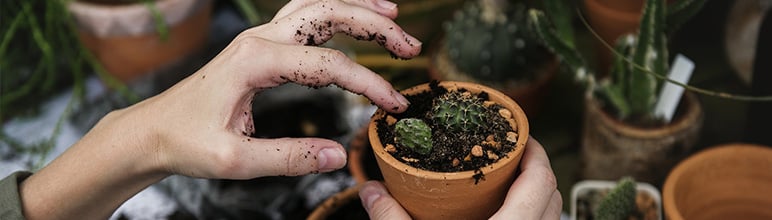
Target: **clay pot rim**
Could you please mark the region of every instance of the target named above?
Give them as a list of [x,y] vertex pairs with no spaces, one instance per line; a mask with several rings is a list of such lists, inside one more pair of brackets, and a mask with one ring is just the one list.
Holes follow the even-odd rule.
[[368,148],[371,146],[368,144],[361,144],[361,146],[354,146],[353,142],[361,136],[364,140],[368,138],[367,134],[369,125],[359,130],[352,141],[352,142],[348,151],[349,158],[348,163],[348,169],[354,179],[356,183],[363,183],[367,181],[370,177],[365,171],[364,164],[364,152],[367,150],[364,148]]
[[609,6],[598,0],[584,0],[586,10],[595,12],[602,15],[602,17],[611,17],[622,20],[625,22],[638,22],[641,16],[643,7],[638,11],[622,9],[618,9]]
[[707,164],[714,163],[713,160],[729,157],[752,158],[768,158],[772,157],[772,148],[762,145],[746,143],[730,143],[720,145],[706,149],[691,156],[680,162],[668,175],[663,186],[663,207],[668,219],[684,219],[680,212],[676,203],[676,185],[680,182],[682,177],[697,167]]
[[[153,33],[155,30],[153,18],[153,14],[144,3],[139,2],[122,4],[102,4],[94,2],[78,0],[74,0],[67,3],[68,10],[78,22],[79,30],[102,37],[121,36],[136,36],[148,33]],[[190,17],[196,14],[203,8],[212,7],[214,0],[157,0],[154,5],[160,13],[167,25],[173,26],[183,22]]]
[[326,199],[315,208],[312,212],[306,219],[313,220],[318,220],[327,219],[327,217],[349,202],[351,202],[359,197],[359,192],[363,185],[364,184],[357,184],[337,193],[330,197]]
[[[499,164],[507,164],[520,159],[518,155],[522,155],[529,137],[529,125],[525,113],[516,102],[504,94],[496,90],[483,85],[467,82],[447,81],[443,81],[438,84],[446,88],[451,87],[463,88],[474,93],[478,93],[484,91],[489,94],[489,99],[506,108],[512,112],[512,118],[508,120],[511,126],[517,128],[518,139],[514,149],[494,163],[481,168],[480,169],[484,175],[505,166]],[[370,145],[376,156],[381,158],[386,163],[390,166],[397,168],[407,174],[429,179],[438,180],[456,180],[467,179],[475,175],[475,171],[471,170],[455,172],[438,172],[420,169],[411,166],[401,162],[385,151],[381,141],[376,130],[376,121],[386,115],[385,111],[378,109],[371,119],[368,125],[368,137],[371,143]],[[424,83],[401,91],[402,94],[407,95],[429,90],[428,83]]]
[[661,126],[644,128],[635,126],[617,119],[601,108],[599,102],[592,94],[588,94],[585,98],[586,111],[591,108],[595,111],[600,113],[600,119],[603,123],[611,125],[618,128],[616,132],[628,135],[632,137],[650,138],[651,137],[659,137],[679,131],[686,130],[701,118],[703,113],[701,106],[696,95],[690,92],[685,92],[679,104],[685,102],[686,102],[685,111],[680,117],[674,118],[675,120],[665,125]]

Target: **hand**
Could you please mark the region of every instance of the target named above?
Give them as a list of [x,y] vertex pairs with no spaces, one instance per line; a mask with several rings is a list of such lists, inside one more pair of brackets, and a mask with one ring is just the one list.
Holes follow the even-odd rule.
[[364,1],[360,0],[338,1],[295,0],[289,3],[278,12],[275,18],[266,24],[245,31],[208,64],[170,90],[148,101],[156,105],[144,115],[159,118],[157,128],[162,140],[150,151],[159,152],[157,160],[167,171],[197,177],[214,178],[245,179],[269,175],[300,175],[315,172],[324,172],[340,168],[346,164],[345,151],[339,143],[330,140],[314,138],[286,139],[257,139],[248,137],[254,130],[251,114],[252,99],[255,93],[289,82],[315,87],[320,87],[335,84],[354,93],[365,95],[381,108],[396,112],[404,111],[408,103],[389,83],[368,69],[352,61],[340,51],[303,45],[319,45],[330,39],[338,31],[360,39],[374,40],[399,57],[408,58],[420,53],[420,42],[402,31],[400,27],[391,20],[397,13],[396,4],[384,1]]
[[[501,208],[493,215],[490,219],[510,219],[514,217],[518,219],[560,219],[562,207],[562,197],[557,188],[556,180],[544,148],[534,139],[530,136],[520,166],[521,173],[514,181]],[[360,190],[359,196],[371,219],[410,219],[410,217],[394,198],[390,196],[384,185],[376,181],[368,181]]]
[[355,93],[365,95],[381,108],[394,112],[404,111],[409,103],[389,83],[368,69],[352,61],[340,51],[317,47],[339,32],[347,34],[358,39],[374,40],[397,57],[410,58],[420,53],[421,43],[406,33],[391,20],[397,16],[396,4],[382,0],[293,0],[281,9],[273,20],[263,25],[244,31],[204,67],[161,94],[124,109],[111,112],[80,140],[50,164],[21,183],[20,190],[24,212],[28,219],[84,219],[107,218],[123,202],[144,188],[172,174],[206,178],[245,179],[271,175],[297,175],[329,171],[343,167],[346,161],[345,151],[339,143],[327,139],[309,138],[260,139],[248,137],[254,130],[251,114],[252,98],[258,92],[290,82],[316,87],[334,84]]

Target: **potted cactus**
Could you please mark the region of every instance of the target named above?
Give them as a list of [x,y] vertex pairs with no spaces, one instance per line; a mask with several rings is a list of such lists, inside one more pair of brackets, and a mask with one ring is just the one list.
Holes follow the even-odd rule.
[[624,177],[618,181],[588,180],[582,181],[574,185],[571,194],[571,219],[581,220],[592,219],[633,219],[656,220],[662,219],[661,197],[659,191],[654,187],[647,183],[640,183],[629,177]]
[[[543,13],[537,10],[529,11],[533,26],[542,39],[574,72],[578,81],[586,83],[587,89],[581,153],[584,165],[582,171],[583,177],[594,179],[618,179],[626,175],[630,175],[644,182],[661,183],[668,172],[680,159],[687,155],[695,143],[702,124],[702,110],[695,96],[689,93],[685,94],[672,120],[668,122],[654,112],[664,81],[658,79],[655,75],[664,75],[669,69],[668,65],[669,57],[667,45],[666,24],[672,13],[666,13],[665,0],[648,0],[642,14],[640,29],[636,34],[626,35],[616,43],[614,63],[609,75],[598,79],[579,54],[571,37],[558,36]],[[681,11],[692,12],[701,6],[702,1],[678,1],[694,3],[679,6]]]
[[368,136],[386,186],[397,201],[416,219],[478,219],[490,217],[502,204],[508,189],[514,179],[529,133],[527,118],[521,108],[510,98],[502,93],[482,85],[464,82],[432,82],[402,91],[412,104],[407,111],[399,114],[389,114],[379,109],[371,119],[368,129]]
[[438,80],[467,81],[486,85],[503,92],[516,100],[531,115],[537,111],[542,97],[546,95],[547,86],[557,71],[557,58],[547,50],[529,28],[528,24],[527,7],[523,2],[511,2],[499,0],[478,0],[467,2],[454,14],[453,18],[443,24],[444,33],[442,39],[432,52],[429,72],[431,78]]

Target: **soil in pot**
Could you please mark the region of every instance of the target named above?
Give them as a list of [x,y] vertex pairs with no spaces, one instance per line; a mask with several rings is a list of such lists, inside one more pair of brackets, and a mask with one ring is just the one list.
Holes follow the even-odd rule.
[[[515,148],[517,137],[509,123],[500,115],[500,111],[504,109],[497,104],[484,105],[481,113],[484,118],[488,119],[487,123],[482,123],[472,132],[453,132],[436,122],[432,121],[433,110],[433,104],[438,97],[452,93],[458,93],[462,96],[470,96],[482,104],[484,100],[488,100],[487,93],[472,94],[463,89],[451,92],[434,81],[430,85],[431,91],[405,96],[412,104],[406,111],[400,114],[393,114],[377,121],[379,136],[388,150],[390,144],[394,149],[389,152],[400,161],[411,166],[421,169],[438,172],[451,172],[471,170],[475,170],[495,162]],[[396,135],[394,128],[395,122],[405,118],[419,118],[425,120],[432,130],[431,139],[433,147],[431,153],[425,155],[401,146],[395,141]],[[482,178],[484,174],[478,173],[476,179]]]

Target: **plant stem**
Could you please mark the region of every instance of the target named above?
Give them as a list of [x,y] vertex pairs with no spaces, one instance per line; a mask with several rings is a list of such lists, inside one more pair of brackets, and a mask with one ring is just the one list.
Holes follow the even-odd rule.
[[[733,100],[741,101],[764,102],[768,102],[772,101],[772,96],[749,96],[716,91],[688,85],[668,78],[662,74],[651,71],[640,65],[635,63],[631,60],[613,49],[613,47],[604,41],[600,40],[603,46],[616,56],[620,56],[626,62],[630,63],[632,67],[640,70],[644,73],[652,75],[658,79],[666,81],[682,87],[690,91],[700,94]],[[578,16],[584,25],[596,39],[601,39],[598,33],[591,28],[588,22],[579,9],[577,9]]]

